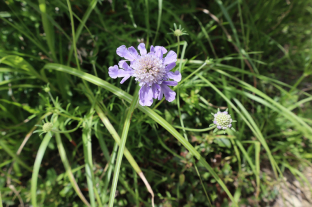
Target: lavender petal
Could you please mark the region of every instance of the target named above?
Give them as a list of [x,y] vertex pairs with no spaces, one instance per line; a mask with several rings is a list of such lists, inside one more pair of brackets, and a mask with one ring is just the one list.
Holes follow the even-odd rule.
[[116,79],[118,77],[125,77],[121,80],[121,84],[125,82],[128,78],[134,74],[134,69],[133,71],[130,67],[131,70],[125,70],[119,69],[117,65],[116,65],[109,67],[109,71],[108,73],[111,78]]
[[169,52],[165,58],[164,60],[164,64],[166,65],[177,61],[177,54],[173,51],[169,51]]
[[151,106],[153,102],[153,95],[151,87],[147,86],[149,85],[146,85],[142,86],[139,92],[139,99],[140,99],[139,101],[140,105],[145,106]]
[[173,69],[176,65],[176,63],[174,62],[169,64],[165,67],[165,68],[167,72]]
[[171,86],[175,86],[179,83],[178,82],[174,81],[163,81],[163,83],[162,84]]
[[161,100],[164,94],[166,100],[170,102],[171,102],[175,99],[176,93],[169,88],[166,84],[162,84],[160,85],[161,89],[158,96],[158,100]]
[[152,88],[153,98],[156,99],[158,98],[159,92],[161,89],[161,88],[158,84],[154,84],[150,87]]
[[161,49],[157,49],[159,50],[156,50],[156,57],[160,58],[161,60],[163,57],[163,53]]
[[161,50],[163,54],[167,53],[167,49],[165,47],[161,46],[155,46],[155,51],[158,52],[156,51]]
[[118,71],[119,69],[117,65],[116,65],[109,67],[109,69],[108,73],[111,78],[116,79],[118,76]]
[[120,55],[118,56],[123,57],[128,60],[132,61],[137,57],[133,56],[134,55],[130,52],[129,52],[125,45],[121,45],[123,46],[118,47],[116,51],[117,55]]
[[122,68],[126,70],[124,71],[132,71],[133,69],[126,63],[128,62],[123,62],[121,69]]
[[147,49],[146,51],[145,44],[144,43],[140,43],[138,46],[138,50],[140,51],[141,56],[148,54],[147,53]]
[[151,53],[155,53],[155,49],[153,45],[151,45],[150,50]]
[[125,62],[127,61],[125,60],[121,60],[118,62],[118,66],[121,68],[123,68],[124,61]]
[[120,83],[123,84],[126,80],[130,78],[130,75],[126,76],[124,76],[124,77],[121,81]]
[[167,75],[170,79],[174,79],[173,80],[178,82],[182,80],[181,79],[182,77],[180,72],[178,71],[174,71],[176,72],[168,72]]
[[132,55],[133,56],[136,58],[140,57],[139,56],[139,55],[136,49],[132,46],[128,48],[128,50]]

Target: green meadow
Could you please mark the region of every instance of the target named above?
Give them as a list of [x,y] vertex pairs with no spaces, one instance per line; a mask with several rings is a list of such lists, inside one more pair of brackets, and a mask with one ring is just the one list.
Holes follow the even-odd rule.
[[[112,206],[139,207],[145,206],[172,207],[212,206],[216,207],[273,206],[279,196],[284,201],[285,207],[288,195],[279,189],[289,187],[285,174],[290,174],[302,185],[306,184],[312,195],[312,187],[304,170],[312,166],[312,78],[312,0],[306,0],[180,0],[119,0],[1,0],[0,5],[0,207],[47,207],[64,206],[83,207]],[[148,54],[144,56],[144,50],[138,45],[145,45]],[[173,65],[169,72],[169,58]],[[131,46],[139,50],[136,55]]]

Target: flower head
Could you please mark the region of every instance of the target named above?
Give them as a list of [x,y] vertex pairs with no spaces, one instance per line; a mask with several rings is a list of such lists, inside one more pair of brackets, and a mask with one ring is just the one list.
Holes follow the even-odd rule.
[[231,116],[229,115],[227,111],[222,112],[218,111],[215,115],[214,113],[214,119],[213,123],[217,126],[218,129],[222,129],[224,130],[228,128],[231,128],[232,126],[231,122],[232,122]]
[[[167,86],[176,86],[181,79],[181,75],[179,71],[171,72],[172,69],[176,66],[177,56],[176,52],[170,51],[167,54],[167,51],[163,46],[151,46],[149,54],[147,51],[144,43],[139,43],[138,50],[140,51],[140,55],[134,47],[127,48],[123,45],[117,48],[117,54],[121,57],[126,59],[119,61],[118,66],[116,65],[109,67],[109,76],[114,79],[118,77],[123,77],[120,83],[122,84],[128,79],[132,76],[138,82],[141,87],[139,94],[139,103],[143,106],[151,106],[153,102],[153,99],[161,100],[164,95],[166,100],[170,102],[175,99],[176,93]],[[162,57],[165,53],[167,57]],[[126,62],[129,61],[130,65]],[[169,80],[172,79],[173,81]]]
[[222,112],[218,110],[219,111],[215,114],[211,114],[214,116],[213,124],[209,125],[212,126],[216,126],[215,130],[213,131],[216,132],[219,128],[219,130],[223,130],[225,134],[225,131],[226,129],[230,129],[234,131],[236,130],[232,127],[232,122],[237,122],[234,120],[232,120],[231,115],[229,115],[227,109],[226,110]]

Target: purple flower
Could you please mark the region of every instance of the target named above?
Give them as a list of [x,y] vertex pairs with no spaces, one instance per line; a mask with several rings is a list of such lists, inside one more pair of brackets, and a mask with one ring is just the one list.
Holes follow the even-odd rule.
[[[141,87],[139,93],[139,103],[143,106],[151,106],[153,102],[153,99],[161,100],[164,96],[167,101],[171,102],[175,99],[176,93],[167,86],[176,86],[181,79],[181,75],[179,71],[171,72],[172,69],[176,66],[177,56],[176,52],[170,51],[167,53],[167,50],[161,46],[151,46],[149,54],[147,51],[143,42],[138,45],[138,50],[140,51],[140,55],[134,47],[127,48],[123,45],[117,48],[116,53],[121,57],[126,59],[119,61],[118,66],[116,65],[109,67],[109,76],[114,79],[118,77],[122,77],[123,78],[120,83],[122,84],[131,77],[135,77],[135,80],[138,81]],[[166,57],[162,57],[166,52],[167,54]],[[129,61],[130,65],[126,62]]]

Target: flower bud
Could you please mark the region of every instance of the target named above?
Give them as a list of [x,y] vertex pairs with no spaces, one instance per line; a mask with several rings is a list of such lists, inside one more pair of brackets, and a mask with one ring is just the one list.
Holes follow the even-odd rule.
[[48,85],[47,85],[43,87],[43,89],[46,93],[50,92],[50,89]]
[[42,128],[42,129],[44,132],[48,132],[52,130],[53,126],[54,125],[50,122],[48,122],[44,124]]
[[180,29],[176,29],[174,32],[174,35],[177,36],[181,36],[183,33]]

